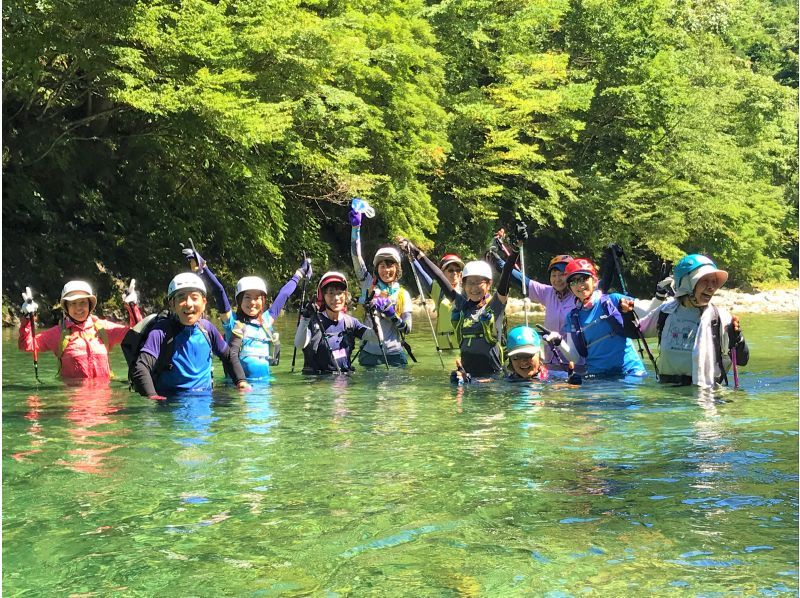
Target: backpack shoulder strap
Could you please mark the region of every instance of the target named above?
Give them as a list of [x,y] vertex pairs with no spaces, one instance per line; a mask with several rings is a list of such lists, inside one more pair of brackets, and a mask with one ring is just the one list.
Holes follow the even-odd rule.
[[721,325],[719,312],[717,308],[714,304],[709,304],[709,307],[712,311],[712,316],[711,323],[715,354],[717,363],[721,373],[721,378],[725,385],[728,385],[728,380],[722,357],[721,338]]
[[660,346],[663,331],[666,321],[670,314],[663,312],[665,311],[660,311],[658,315],[657,324],[657,337]]

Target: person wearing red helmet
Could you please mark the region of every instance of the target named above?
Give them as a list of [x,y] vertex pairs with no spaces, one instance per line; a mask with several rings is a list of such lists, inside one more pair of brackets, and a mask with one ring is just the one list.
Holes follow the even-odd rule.
[[407,365],[408,358],[404,345],[404,338],[412,329],[412,307],[411,296],[399,283],[402,273],[400,252],[394,247],[385,246],[378,249],[373,259],[373,271],[368,269],[361,255],[360,231],[363,213],[352,207],[348,215],[351,226],[351,257],[361,290],[359,301],[368,309],[374,309],[378,314],[378,324],[381,329],[382,343],[367,340],[359,353],[359,364],[369,367],[384,364],[401,367]]
[[[442,337],[443,341],[441,348],[445,350],[454,350],[457,345],[451,320],[451,302],[445,295],[437,280],[433,280],[417,260],[412,260],[412,266],[420,277],[420,281],[434,302],[434,310],[437,315],[435,331],[438,336]],[[447,278],[452,288],[458,292],[461,291],[462,272],[465,264],[457,254],[444,254],[439,263],[439,267]]]
[[347,279],[341,272],[329,271],[321,277],[317,290],[316,301],[309,302],[302,308],[301,317],[295,336],[295,346],[303,351],[304,359],[303,374],[348,374],[353,371],[351,356],[357,339],[379,342],[377,335],[356,318],[346,313],[349,296]]
[[637,335],[632,320],[633,299],[617,293],[607,294],[598,289],[598,274],[595,265],[587,258],[577,258],[566,264],[565,277],[570,290],[576,299],[576,306],[571,311],[563,329],[564,337],[556,331],[545,336],[545,340],[558,346],[570,361],[580,357],[585,357],[587,374],[595,377],[646,376],[644,365],[631,340]]
[[[575,306],[575,297],[570,291],[566,281],[565,270],[567,266],[573,259],[572,255],[560,254],[553,257],[549,262],[547,272],[550,282],[549,286],[525,276],[528,297],[531,301],[541,304],[545,307],[544,326],[547,330],[557,331],[562,330],[569,314]],[[568,366],[560,362],[549,343],[545,343],[544,352],[544,361],[550,370],[566,370]],[[496,250],[494,244],[487,254],[499,271],[504,267],[505,261]],[[515,288],[520,288],[522,284],[522,273],[514,267],[511,274]],[[583,357],[574,364],[577,371],[581,371],[585,368]],[[495,236],[495,242],[499,241],[499,237]]]

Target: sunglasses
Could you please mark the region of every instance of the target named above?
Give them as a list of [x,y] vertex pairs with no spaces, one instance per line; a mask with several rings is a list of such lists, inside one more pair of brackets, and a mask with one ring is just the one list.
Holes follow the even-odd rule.
[[444,270],[444,272],[449,273],[461,273],[463,269],[455,267],[457,268],[448,268]]
[[589,280],[590,276],[586,275],[576,275],[570,279],[569,283],[568,283],[570,287],[575,287],[584,284]]

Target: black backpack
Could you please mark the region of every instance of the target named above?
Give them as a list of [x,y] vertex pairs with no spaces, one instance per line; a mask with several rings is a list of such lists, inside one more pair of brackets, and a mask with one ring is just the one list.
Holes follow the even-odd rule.
[[[132,384],[134,367],[138,356],[149,334],[156,326],[166,321],[170,324],[166,328],[166,334],[160,350],[154,373],[155,377],[170,365],[174,349],[173,341],[181,327],[175,316],[166,311],[150,314],[128,330],[120,345],[128,367],[128,380]],[[201,327],[208,340],[208,332]]]

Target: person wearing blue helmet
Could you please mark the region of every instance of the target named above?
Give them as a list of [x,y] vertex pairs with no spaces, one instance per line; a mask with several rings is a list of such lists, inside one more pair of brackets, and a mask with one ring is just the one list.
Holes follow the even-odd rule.
[[746,365],[749,359],[749,350],[742,334],[739,318],[712,303],[713,296],[728,280],[728,272],[717,268],[716,264],[706,256],[698,254],[690,254],[681,259],[674,268],[672,278],[675,297],[668,299],[640,321],[641,331],[645,336],[658,337],[660,350],[657,362],[661,383],[710,387],[723,383],[727,384],[727,372],[733,364],[732,355],[736,357],[736,365]]
[[542,343],[539,334],[532,328],[528,326],[517,326],[509,331],[507,337],[506,350],[512,370],[505,378],[512,382],[533,381],[544,381],[548,379],[549,375],[547,367],[542,363],[543,351]]

